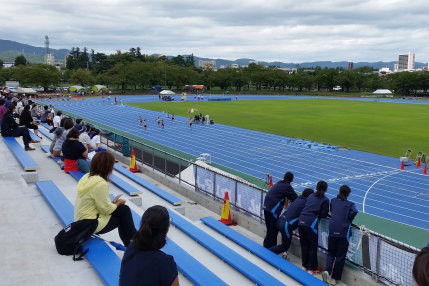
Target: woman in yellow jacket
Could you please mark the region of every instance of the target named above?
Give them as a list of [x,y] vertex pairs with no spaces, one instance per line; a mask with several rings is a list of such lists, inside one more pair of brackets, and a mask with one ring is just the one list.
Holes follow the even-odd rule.
[[98,152],[91,161],[90,172],[82,177],[78,183],[74,217],[75,221],[85,219],[95,219],[99,214],[98,221],[98,226],[94,233],[101,234],[106,233],[116,228],[118,228],[120,238],[126,247],[129,244],[131,239],[136,232],[131,213],[130,208],[125,204],[125,200],[121,199],[114,202],[110,200],[109,195],[108,178],[112,172],[115,160],[112,154],[108,152]]

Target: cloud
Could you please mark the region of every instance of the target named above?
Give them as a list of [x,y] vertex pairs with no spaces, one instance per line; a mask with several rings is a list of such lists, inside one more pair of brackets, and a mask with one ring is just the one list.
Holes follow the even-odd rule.
[[117,50],[125,51],[137,46],[141,47],[144,53],[158,53],[172,55],[192,53],[197,56],[228,59],[251,58],[258,60],[277,60],[287,62],[298,62],[319,60],[376,61],[388,61],[397,60],[397,54],[415,51],[417,61],[427,62],[429,58],[429,49],[426,44],[429,33],[429,19],[425,14],[429,9],[429,1],[379,0],[364,1],[352,0],[310,0],[306,1],[286,0],[239,0],[197,1],[149,0],[145,1],[129,0],[118,0],[102,1],[98,0],[54,1],[16,0],[2,4],[2,38],[39,46],[43,45],[44,35],[50,35],[52,48],[86,47],[101,52],[111,53]]

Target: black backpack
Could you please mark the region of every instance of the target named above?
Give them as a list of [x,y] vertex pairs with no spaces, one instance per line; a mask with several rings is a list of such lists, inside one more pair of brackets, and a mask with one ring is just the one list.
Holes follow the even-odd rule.
[[98,225],[98,219],[84,219],[72,223],[63,228],[56,236],[54,240],[56,248],[59,254],[64,255],[73,255],[73,260],[83,260],[83,256],[90,250],[86,249],[83,253],[82,248],[83,243],[93,235]]

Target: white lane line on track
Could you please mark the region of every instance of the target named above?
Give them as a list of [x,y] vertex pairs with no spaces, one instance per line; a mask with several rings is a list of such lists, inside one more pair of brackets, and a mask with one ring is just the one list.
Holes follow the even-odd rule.
[[390,174],[386,174],[388,175],[382,177],[377,180],[369,187],[364,196],[363,202],[362,203],[363,209],[363,213],[365,213],[365,205],[367,196],[369,192],[376,183],[377,185],[377,183],[385,178],[399,173],[401,171],[395,171]]

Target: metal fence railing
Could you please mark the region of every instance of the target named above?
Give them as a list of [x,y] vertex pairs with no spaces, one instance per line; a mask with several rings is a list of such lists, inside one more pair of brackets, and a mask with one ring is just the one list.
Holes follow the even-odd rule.
[[[198,161],[187,160],[146,144],[112,133],[102,135],[102,142],[108,146],[127,156],[134,149],[137,161],[172,178],[177,179],[179,184],[186,184],[192,187],[197,191],[205,194],[219,201],[223,200],[225,192],[229,193],[230,202],[233,208],[263,221],[263,206],[266,190],[228,173]],[[353,226],[347,260],[353,264],[362,268],[376,279],[388,285],[415,285],[413,280],[411,271],[415,256],[419,249],[413,247],[394,240],[372,231]],[[328,232],[328,220],[323,219],[319,226],[319,246],[321,251],[325,252],[327,248]]]
[[[135,151],[136,159],[146,166],[177,180],[179,184],[185,184],[217,201],[223,201],[225,192],[229,193],[231,206],[236,210],[263,221],[263,206],[266,190],[241,178],[191,158],[193,156],[181,157],[182,153],[177,153],[171,149],[163,150],[161,145],[152,145],[143,139],[109,127],[90,120],[86,121],[102,130],[101,142],[110,148],[115,150],[125,156],[130,156],[131,150]],[[354,225],[352,231],[347,259],[352,264],[360,267],[379,281],[389,285],[415,285],[411,273],[415,256],[419,249],[402,243],[367,229],[362,229]],[[320,251],[324,252],[327,248],[328,230],[328,221],[323,219],[319,226],[319,243]],[[77,118],[74,114],[63,112],[69,116]]]

